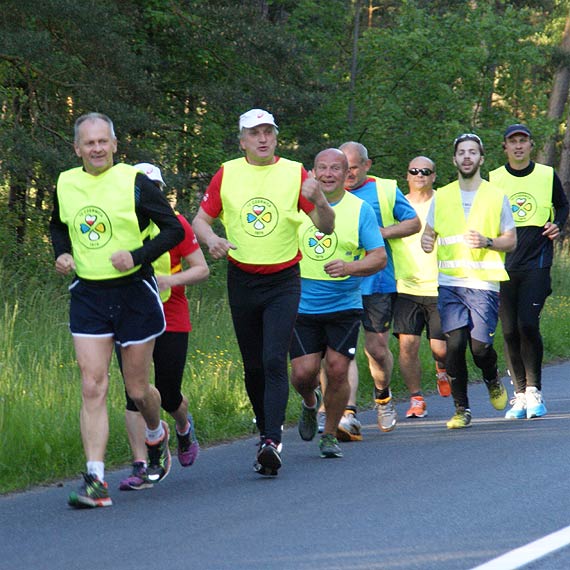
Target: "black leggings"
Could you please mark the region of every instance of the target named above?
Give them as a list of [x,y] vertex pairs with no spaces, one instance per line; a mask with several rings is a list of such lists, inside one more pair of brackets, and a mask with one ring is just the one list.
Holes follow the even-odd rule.
[[243,362],[246,391],[251,402],[260,434],[278,443],[281,441],[281,427],[284,422],[289,390],[287,358],[300,298],[300,281],[298,265],[276,273],[267,275],[246,273],[229,263],[227,281],[229,302],[235,331]]
[[[161,406],[168,413],[174,412],[179,408],[183,398],[181,388],[187,355],[189,334],[185,332],[165,332],[156,339],[153,354],[155,377],[155,385],[161,396]],[[137,407],[126,393],[126,408],[131,411],[138,411]],[[120,352],[117,351],[118,360],[121,365]]]
[[533,386],[541,390],[541,378],[543,354],[543,343],[539,327],[540,314],[547,298],[551,292],[550,267],[525,271],[509,271],[510,280],[501,283],[501,293],[499,313],[503,331],[508,366],[512,376],[516,392],[524,392],[527,386]]
[[492,344],[486,344],[478,340],[471,338],[467,326],[446,333],[447,345],[446,370],[451,379],[452,395],[456,406],[469,407],[468,394],[468,374],[466,358],[466,350],[469,345],[476,366],[482,370],[484,381],[489,382],[495,381],[497,374],[497,355]]

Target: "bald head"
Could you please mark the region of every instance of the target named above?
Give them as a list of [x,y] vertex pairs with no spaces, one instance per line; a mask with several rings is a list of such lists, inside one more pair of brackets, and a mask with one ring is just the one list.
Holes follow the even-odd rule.
[[344,193],[344,185],[348,170],[348,161],[346,156],[341,150],[334,148],[329,148],[318,153],[315,158],[314,165],[314,172],[315,178],[319,181],[321,188],[327,199],[331,203],[337,201]]
[[425,156],[418,156],[411,160],[408,167],[407,178],[408,185],[411,193],[416,193],[423,192],[431,195],[436,177],[435,170],[435,162],[431,159]]
[[328,148],[318,153],[315,158],[314,163],[315,169],[319,160],[326,160],[339,161],[343,164],[345,169],[348,169],[348,162],[346,156],[340,149],[334,148]]

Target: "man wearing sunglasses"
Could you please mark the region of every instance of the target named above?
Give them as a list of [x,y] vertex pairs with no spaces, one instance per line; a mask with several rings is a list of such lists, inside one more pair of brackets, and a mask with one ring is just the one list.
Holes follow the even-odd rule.
[[508,162],[490,173],[490,180],[505,191],[509,197],[515,221],[518,245],[516,250],[506,256],[506,267],[510,280],[502,283],[500,312],[509,370],[514,383],[515,393],[511,408],[505,413],[507,419],[527,419],[544,416],[547,412],[541,392],[541,373],[543,354],[543,345],[539,327],[540,314],[547,298],[551,292],[550,268],[552,264],[554,252],[553,241],[560,235],[560,231],[568,217],[569,205],[559,178],[552,167],[533,162],[530,158],[534,143],[529,129],[525,125],[513,124],[508,127],[504,134],[503,146]]
[[[406,237],[402,240],[406,246],[410,257],[416,262],[417,270],[411,276],[397,280],[398,295],[395,302],[393,333],[399,340],[399,363],[402,376],[411,396],[409,409],[406,414],[406,418],[421,418],[427,415],[426,403],[421,392],[421,365],[419,355],[422,332],[425,328],[436,367],[436,380],[439,394],[444,397],[450,396],[451,388],[445,367],[446,349],[446,340],[441,328],[440,316],[437,308],[438,288],[437,280],[438,274],[436,249],[427,255],[421,248],[421,237],[419,233]],[[435,164],[429,157],[417,156],[409,164],[407,174],[409,193],[405,196],[417,213],[424,226],[427,215],[435,194],[433,187],[436,178]]]
[[507,395],[497,368],[497,355],[493,347],[493,340],[498,319],[499,295],[499,283],[509,279],[504,264],[505,252],[513,251],[516,246],[516,230],[509,202],[505,193],[481,178],[480,168],[484,161],[484,147],[480,138],[473,134],[463,134],[455,139],[453,161],[458,171],[458,180],[438,190],[428,214],[421,244],[426,253],[433,251],[437,239],[439,297],[438,304],[443,330],[447,338],[447,353],[446,364],[451,383],[452,393],[456,410],[454,416],[446,423],[449,429],[465,428],[471,425],[471,412],[467,393],[468,377],[466,351],[469,344],[476,366],[481,370],[493,407],[498,410],[505,409],[507,402]]

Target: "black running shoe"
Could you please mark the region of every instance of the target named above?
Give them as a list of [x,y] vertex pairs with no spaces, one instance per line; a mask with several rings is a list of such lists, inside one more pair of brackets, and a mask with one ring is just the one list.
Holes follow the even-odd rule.
[[163,480],[169,473],[171,466],[171,456],[169,448],[169,429],[167,424],[164,420],[160,420],[163,426],[164,432],[163,438],[159,442],[151,444],[147,440],[146,444],[148,452],[149,463],[147,469],[147,474],[148,480],[154,483]]
[[254,470],[261,475],[268,476],[276,476],[282,465],[282,461],[280,455],[281,445],[274,442],[270,439],[266,439],[264,442],[260,442],[260,446],[254,466]]

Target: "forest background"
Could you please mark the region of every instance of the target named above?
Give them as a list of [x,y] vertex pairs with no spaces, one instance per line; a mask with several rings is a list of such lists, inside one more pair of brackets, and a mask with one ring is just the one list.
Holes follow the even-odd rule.
[[[100,111],[112,117],[119,141],[118,160],[133,164],[145,160],[161,166],[169,191],[176,194],[179,210],[191,220],[211,177],[223,161],[238,156],[238,115],[255,106],[273,112],[280,127],[278,154],[310,165],[317,151],[354,139],[367,145],[373,162],[372,174],[397,179],[404,192],[406,167],[411,158],[422,153],[436,160],[439,187],[456,177],[451,160],[453,138],[466,131],[480,134],[487,150],[483,174],[503,163],[502,132],[511,122],[527,123],[534,135],[538,160],[556,167],[568,195],[570,191],[570,139],[568,98],[570,81],[570,8],[568,0],[147,0],[3,0],[0,16],[0,334],[0,492],[75,474],[84,466],[78,430],[79,382],[67,326],[67,280],[55,275],[47,229],[58,173],[79,164],[73,150],[73,122],[83,112]],[[243,391],[239,358],[227,312],[224,287],[224,263],[211,261],[211,280],[188,291],[195,330],[192,337],[187,384],[203,443],[251,432],[251,411]],[[548,357],[568,357],[567,333],[559,325],[568,316],[564,248],[560,248],[563,268],[557,272],[558,295],[549,300],[552,335],[545,334]],[[110,465],[130,460],[122,420],[121,383],[112,382]],[[369,402],[370,381],[364,378],[361,398]],[[289,420],[298,412],[290,406]]]

